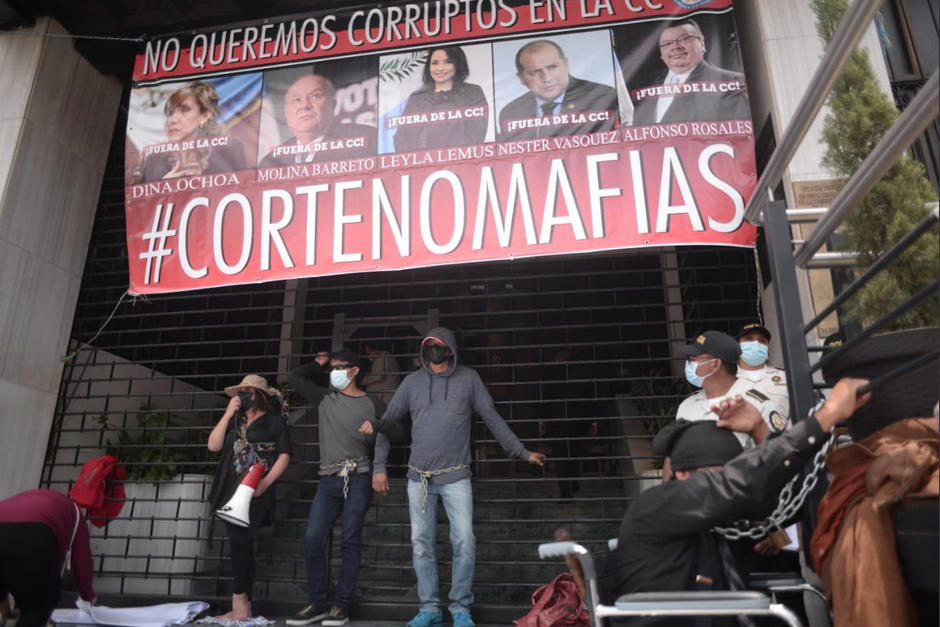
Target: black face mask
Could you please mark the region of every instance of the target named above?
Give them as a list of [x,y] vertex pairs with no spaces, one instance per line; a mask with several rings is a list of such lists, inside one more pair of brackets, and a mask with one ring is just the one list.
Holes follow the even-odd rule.
[[429,361],[434,364],[439,365],[448,360],[450,351],[446,346],[435,344],[436,345],[425,346],[424,353],[425,361]]
[[252,407],[253,402],[252,399],[252,394],[249,392],[238,392],[237,395],[241,402],[240,411],[243,413]]

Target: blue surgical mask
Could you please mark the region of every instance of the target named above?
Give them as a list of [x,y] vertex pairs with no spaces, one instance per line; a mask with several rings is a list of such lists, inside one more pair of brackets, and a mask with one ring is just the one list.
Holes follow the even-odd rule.
[[347,370],[332,370],[330,374],[330,381],[332,386],[338,390],[342,390],[349,386],[352,380],[347,375]]
[[701,388],[706,377],[711,375],[701,376],[695,373],[699,365],[715,360],[713,359],[700,362],[690,361],[687,360],[685,364],[685,377],[690,384],[697,388]]
[[768,360],[768,347],[757,341],[747,341],[740,343],[742,352],[741,359],[748,365],[754,367],[763,365]]

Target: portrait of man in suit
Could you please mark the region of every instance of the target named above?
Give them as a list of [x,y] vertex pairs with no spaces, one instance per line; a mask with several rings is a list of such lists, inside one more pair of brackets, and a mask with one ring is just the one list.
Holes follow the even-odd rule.
[[705,38],[698,24],[692,18],[675,23],[671,23],[660,31],[658,42],[659,55],[668,72],[647,89],[635,90],[639,97],[636,103],[633,124],[637,126],[664,123],[693,121],[751,119],[744,75],[718,67],[705,60],[707,51]]
[[561,46],[550,40],[537,40],[525,44],[516,52],[515,63],[518,80],[528,91],[505,105],[499,113],[499,141],[589,133],[612,130],[619,125],[617,93],[613,87],[575,77],[570,74],[570,63]]
[[297,78],[286,91],[283,103],[284,119],[292,137],[269,151],[261,161],[258,167],[271,167],[304,163],[330,161],[376,154],[376,129],[370,126],[354,123],[341,123],[336,119],[335,112],[337,103],[335,89],[329,78],[312,73]]

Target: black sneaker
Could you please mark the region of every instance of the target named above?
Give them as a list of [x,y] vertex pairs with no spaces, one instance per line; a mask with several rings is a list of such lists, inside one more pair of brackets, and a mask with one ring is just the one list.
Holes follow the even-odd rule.
[[324,618],[322,623],[323,627],[340,627],[349,622],[349,617],[346,610],[337,606],[333,606],[326,618]]
[[286,621],[286,625],[307,625],[313,623],[322,619],[328,615],[328,606],[325,602],[306,606]]

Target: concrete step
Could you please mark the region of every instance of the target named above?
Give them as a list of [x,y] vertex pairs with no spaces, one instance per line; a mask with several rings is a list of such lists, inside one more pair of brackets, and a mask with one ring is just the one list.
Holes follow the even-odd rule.
[[[537,558],[537,544],[551,540],[556,529],[564,526],[576,540],[598,547],[617,533],[627,500],[623,493],[622,482],[605,477],[581,477],[572,498],[561,499],[558,480],[520,475],[508,480],[474,480],[474,530],[477,540],[474,592],[479,602],[496,606],[528,606],[533,591],[567,568],[561,560],[543,562]],[[392,478],[390,495],[375,498],[366,519],[363,534],[362,561],[356,599],[380,602],[413,604],[417,602],[410,541],[410,529],[405,478]],[[293,492],[292,499],[279,503],[276,528],[257,539],[257,578],[266,598],[304,599],[306,578],[303,554],[303,539],[315,483],[308,489]],[[442,508],[438,506],[437,551],[441,590],[444,597],[450,584],[451,552],[448,520]],[[340,529],[338,522],[333,534],[330,558],[331,581],[336,582],[341,564]]]

